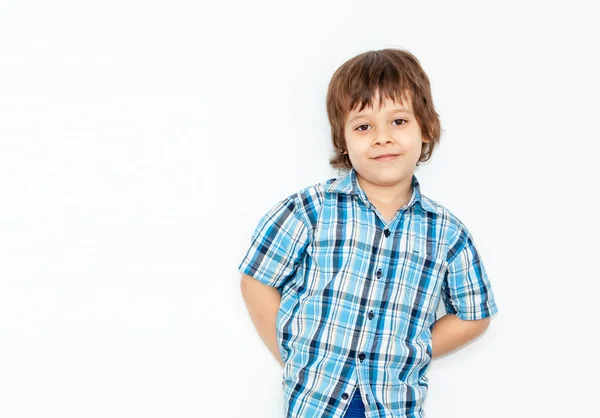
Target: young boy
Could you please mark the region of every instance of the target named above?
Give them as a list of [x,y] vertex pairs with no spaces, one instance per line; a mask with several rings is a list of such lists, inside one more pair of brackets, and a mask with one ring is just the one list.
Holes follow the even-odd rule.
[[[418,164],[429,159],[440,137],[440,124],[431,95],[429,80],[415,56],[404,50],[388,49],[363,53],[344,63],[334,74],[329,85],[326,102],[335,154],[330,161],[332,167],[344,170],[347,174],[305,188],[276,203],[261,219],[252,236],[251,245],[239,267],[243,298],[259,335],[283,367],[282,383],[286,417],[391,417],[424,417],[423,405],[428,389],[427,371],[432,358],[454,351],[482,333],[497,310],[490,283],[473,239],[465,225],[445,207],[422,194],[414,172]],[[442,298],[447,315],[437,319],[435,309]]]

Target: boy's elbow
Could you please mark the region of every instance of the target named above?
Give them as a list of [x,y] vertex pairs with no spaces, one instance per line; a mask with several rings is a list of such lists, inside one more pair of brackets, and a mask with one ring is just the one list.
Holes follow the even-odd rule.
[[490,322],[491,317],[487,317],[485,318],[480,319],[473,321],[472,321],[476,328],[478,333],[479,334],[483,333],[488,327]]
[[241,276],[240,283],[240,290],[243,292],[247,289],[252,280],[256,280],[254,278],[246,274],[242,274]]
[[242,293],[249,290],[259,289],[269,291],[277,291],[277,289],[260,282],[252,276],[246,274],[242,274],[240,281],[240,288]]

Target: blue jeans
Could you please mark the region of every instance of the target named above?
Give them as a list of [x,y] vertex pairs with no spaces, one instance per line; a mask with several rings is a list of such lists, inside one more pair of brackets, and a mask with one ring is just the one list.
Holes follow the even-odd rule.
[[359,388],[357,387],[354,394],[349,406],[343,418],[365,418],[365,411],[363,401],[362,401]]

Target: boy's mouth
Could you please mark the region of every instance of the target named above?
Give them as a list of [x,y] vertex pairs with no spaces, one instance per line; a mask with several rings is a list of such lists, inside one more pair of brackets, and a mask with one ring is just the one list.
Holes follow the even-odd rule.
[[385,154],[374,158],[374,159],[378,161],[390,161],[394,159],[399,155],[397,154]]

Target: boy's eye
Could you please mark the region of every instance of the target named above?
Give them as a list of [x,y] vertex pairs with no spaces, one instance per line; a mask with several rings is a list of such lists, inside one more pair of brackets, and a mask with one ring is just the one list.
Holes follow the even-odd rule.
[[[395,119],[394,122],[398,122],[400,123],[396,126],[402,126],[408,122],[407,120],[403,119]],[[365,125],[360,125],[355,129],[359,131],[363,131],[370,125],[363,124]],[[404,123],[399,122],[399,121],[403,121]],[[365,127],[365,129],[360,129],[364,127]]]

